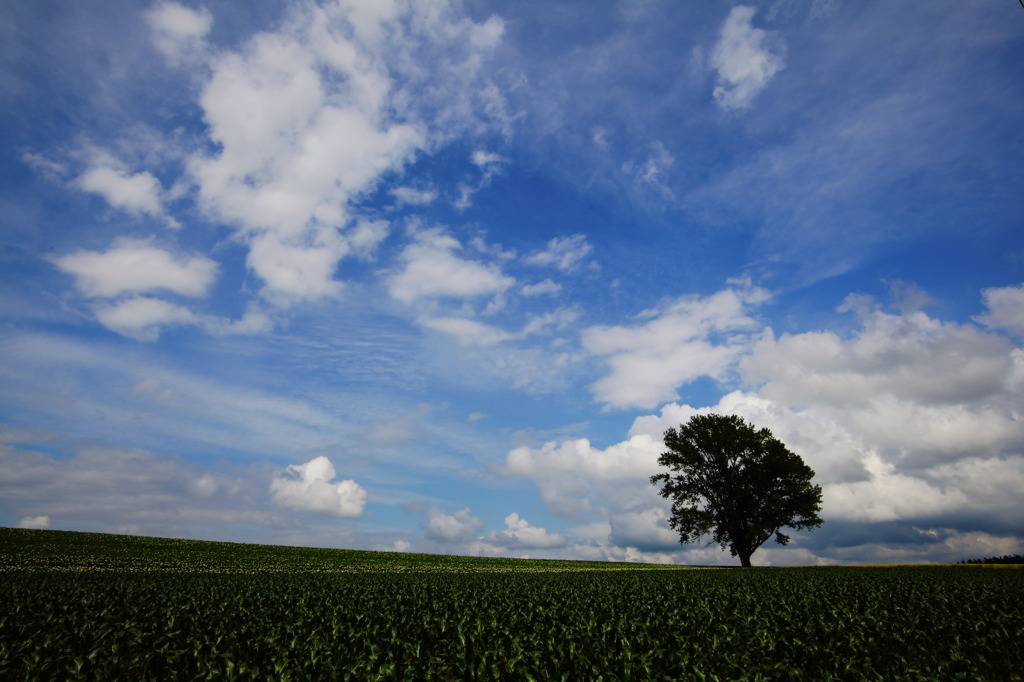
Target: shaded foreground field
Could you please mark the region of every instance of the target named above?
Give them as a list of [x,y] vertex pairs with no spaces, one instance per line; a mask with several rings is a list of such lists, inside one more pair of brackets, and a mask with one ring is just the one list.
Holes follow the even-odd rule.
[[0,530],[0,680],[205,680],[209,679],[342,680],[736,680],[913,679],[1020,680],[1024,648],[1024,571],[964,567],[803,568],[736,570],[694,570],[621,564],[490,559],[260,546],[48,531]]

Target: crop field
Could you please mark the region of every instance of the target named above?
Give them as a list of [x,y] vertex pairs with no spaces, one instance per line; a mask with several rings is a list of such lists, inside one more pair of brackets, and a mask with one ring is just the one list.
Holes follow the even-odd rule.
[[0,529],[0,680],[900,680],[1021,680],[1024,657],[1024,572],[967,566],[702,570],[622,564],[491,559],[277,547],[48,531]]

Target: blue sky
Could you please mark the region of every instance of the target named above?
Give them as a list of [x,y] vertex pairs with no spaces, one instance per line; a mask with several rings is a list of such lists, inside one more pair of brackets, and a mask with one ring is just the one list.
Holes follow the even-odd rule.
[[833,0],[682,3],[658,0],[524,2],[356,0],[338,2],[112,2],[9,2],[0,7],[0,348],[0,521],[3,525],[403,551],[688,563],[733,563],[718,547],[681,546],[667,524],[668,508],[650,484],[664,431],[700,412],[735,413],[771,430],[813,467],[824,490],[823,528],[754,554],[760,564],[943,561],[1024,551],[1024,201],[1023,9],[1011,1],[900,3]]

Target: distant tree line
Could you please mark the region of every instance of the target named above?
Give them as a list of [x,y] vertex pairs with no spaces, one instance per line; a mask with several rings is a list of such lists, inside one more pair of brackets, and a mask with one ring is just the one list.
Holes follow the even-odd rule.
[[1012,555],[1005,555],[1001,557],[992,557],[980,559],[967,559],[956,562],[959,564],[1024,564],[1024,556],[1017,554]]

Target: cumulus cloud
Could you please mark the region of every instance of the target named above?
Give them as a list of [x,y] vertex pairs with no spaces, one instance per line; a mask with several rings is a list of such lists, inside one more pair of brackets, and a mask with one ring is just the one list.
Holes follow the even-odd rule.
[[391,295],[402,302],[409,303],[423,297],[459,297],[466,298],[499,293],[512,286],[516,280],[501,273],[498,267],[462,258],[458,254],[462,247],[458,240],[438,230],[431,229],[418,233],[412,243],[405,247],[401,256],[403,264],[402,270],[391,277],[388,284]]
[[795,405],[811,403],[837,405],[866,403],[887,396],[921,405],[964,404],[983,400],[1002,390],[1006,379],[1013,369],[1012,345],[1006,338],[984,332],[973,325],[963,325],[935,319],[920,311],[905,315],[889,314],[860,299],[849,299],[839,310],[858,312],[863,326],[851,339],[844,339],[831,332],[810,332],[775,336],[769,328],[754,346],[752,354],[741,365],[746,379],[763,384],[762,394]]
[[[338,295],[341,285],[334,280],[340,260],[354,252],[353,204],[387,173],[400,172],[415,155],[433,148],[461,129],[477,123],[477,101],[488,86],[480,77],[480,66],[501,39],[500,20],[476,23],[458,16],[446,3],[428,8],[417,3],[297,5],[277,31],[259,34],[238,51],[220,54],[211,62],[212,74],[199,98],[216,152],[193,154],[188,167],[199,190],[199,201],[209,215],[237,227],[236,237],[251,247],[247,265],[264,283],[263,295],[277,305]],[[409,203],[425,202],[429,195],[407,191],[395,195]]]
[[199,318],[186,308],[163,300],[147,297],[135,297],[112,304],[100,304],[95,307],[95,314],[100,323],[112,331],[137,340],[146,341],[156,341],[164,327],[172,326],[193,325],[199,323]]
[[114,297],[122,295],[167,291],[190,297],[204,296],[217,275],[216,262],[201,256],[184,257],[157,247],[147,241],[120,238],[105,252],[83,250],[56,258],[54,262],[58,267],[76,278],[76,286],[83,295],[90,297]]
[[610,534],[609,538],[612,543],[621,547],[632,547],[647,551],[672,551],[680,548],[679,535],[668,526],[667,520],[672,512],[665,506],[660,507],[650,507],[613,514],[610,519]]
[[266,298],[276,304],[284,306],[293,301],[337,296],[342,291],[342,283],[333,279],[338,260],[348,252],[348,244],[334,232],[327,230],[318,230],[311,243],[299,243],[281,239],[278,234],[271,232],[260,234],[251,240],[247,263],[250,269],[261,277],[265,284],[263,292]]
[[747,311],[768,299],[768,291],[745,284],[740,287],[727,289],[707,297],[685,296],[663,308],[641,314],[649,320],[634,326],[597,326],[586,329],[583,336],[584,348],[593,354],[607,357],[611,373],[591,386],[596,399],[614,408],[637,407],[650,408],[661,402],[676,398],[678,386],[702,376],[720,377],[749,346],[756,324]]
[[538,447],[520,446],[509,451],[498,472],[503,476],[527,478],[535,482],[549,511],[559,516],[579,520],[595,516],[607,518],[609,514],[627,511],[651,502],[652,492],[647,484],[648,478],[658,471],[657,459],[662,449],[660,434],[655,437],[639,432],[626,440],[603,449],[594,447],[586,438],[549,441]]
[[180,60],[191,52],[202,51],[202,41],[209,32],[213,23],[212,15],[204,8],[193,10],[175,2],[160,2],[145,13],[146,20],[153,34],[154,42],[158,49],[172,62]]
[[160,197],[161,187],[159,181],[146,170],[131,174],[112,167],[101,166],[92,168],[76,179],[73,184],[80,189],[101,195],[111,206],[135,215],[162,216],[163,206]]
[[864,435],[871,447],[904,470],[928,467],[973,455],[993,457],[1019,453],[1024,445],[1024,422],[1018,406],[1024,398],[1024,390],[1019,379],[1024,361],[1020,352],[1006,338],[985,332],[971,324],[959,324],[933,319],[921,311],[903,315],[891,314],[870,306],[858,308],[862,327],[848,340],[826,332],[813,332],[775,337],[769,329],[740,366],[745,378],[760,385],[759,394],[791,409],[814,409],[854,433]]
[[75,278],[75,286],[84,296],[95,299],[120,299],[94,303],[93,310],[98,321],[112,331],[137,340],[155,341],[163,329],[170,326],[199,325],[214,335],[265,333],[273,327],[272,319],[251,305],[242,318],[234,321],[212,316],[199,316],[180,304],[140,294],[163,292],[196,298],[205,296],[217,275],[219,266],[212,260],[202,256],[185,256],[154,245],[151,241],[124,238],[116,241],[105,251],[82,250],[53,259],[54,265]]
[[[796,536],[792,549],[764,551],[761,560],[768,563],[802,563],[871,557],[879,561],[916,561],[924,557],[963,558],[956,548],[970,544],[1019,547],[1024,540],[1014,535],[1024,520],[1017,498],[1024,479],[1024,353],[1004,337],[975,326],[939,320],[909,306],[901,313],[887,312],[868,298],[849,298],[840,309],[856,316],[859,326],[847,336],[815,331],[777,336],[769,329],[730,360],[750,386],[725,395],[715,405],[664,404],[658,413],[637,417],[623,442],[597,449],[586,439],[557,440],[510,449],[498,473],[534,480],[549,511],[570,518],[599,517],[609,523],[609,544],[651,552],[668,551],[677,538],[664,524],[669,512],[653,504],[648,476],[657,472],[664,430],[684,424],[696,414],[735,414],[771,431],[816,471],[815,481],[823,486],[824,531]],[[685,556],[698,563],[721,563],[721,558],[685,550]],[[735,306],[721,319],[732,320],[743,308]]]
[[506,530],[490,532],[484,540],[499,546],[514,549],[545,549],[565,546],[568,542],[563,535],[556,533],[549,533],[546,529],[530,525],[525,519],[521,519],[517,513],[513,513],[505,518]]
[[1018,338],[1024,338],[1024,284],[1013,287],[991,288],[983,290],[983,301],[988,312],[974,319],[990,328],[1006,330]]
[[47,515],[39,515],[35,516],[27,516],[22,518],[18,523],[17,528],[26,529],[49,529],[51,526],[51,518]]
[[712,49],[709,59],[710,66],[717,72],[718,81],[713,93],[714,99],[723,110],[743,109],[749,107],[755,98],[767,85],[771,78],[785,67],[785,43],[775,34],[753,26],[752,21],[756,11],[752,6],[738,5],[731,10],[722,27],[718,41]]
[[550,441],[537,448],[523,446],[512,449],[507,455],[502,470],[506,475],[540,479],[561,474],[573,474],[584,479],[607,479],[644,478],[657,472],[657,458],[661,448],[661,442],[645,433],[639,433],[625,441],[602,449],[596,448],[585,438],[561,441]]
[[290,510],[309,512],[342,518],[360,518],[367,499],[367,492],[353,480],[345,480],[338,482],[332,482],[336,474],[334,467],[326,456],[320,456],[300,465],[290,465],[284,470],[275,475],[270,485],[270,491],[273,502],[279,506]]
[[438,509],[434,508],[428,511],[428,519],[423,525],[427,538],[443,542],[465,542],[480,532],[484,526],[483,521],[473,516],[469,507],[468,507],[449,515]]

